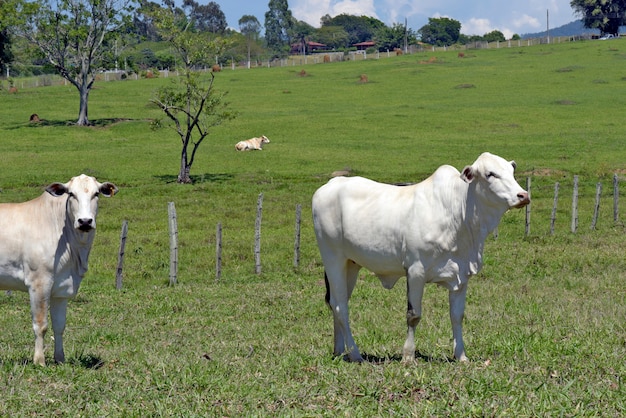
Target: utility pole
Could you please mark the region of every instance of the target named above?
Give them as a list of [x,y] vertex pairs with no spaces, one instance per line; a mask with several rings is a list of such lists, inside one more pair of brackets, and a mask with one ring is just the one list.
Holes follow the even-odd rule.
[[547,43],[550,44],[549,24],[549,9],[547,9],[546,15],[547,35]]

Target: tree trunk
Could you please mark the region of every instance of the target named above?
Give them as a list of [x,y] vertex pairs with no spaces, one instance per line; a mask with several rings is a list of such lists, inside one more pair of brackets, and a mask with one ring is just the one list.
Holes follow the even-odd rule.
[[179,174],[177,180],[178,183],[184,184],[188,184],[192,183],[190,176],[190,170],[191,166],[187,162],[187,147],[183,145],[183,149],[181,155],[181,162]]
[[77,125],[82,126],[89,126],[88,111],[88,104],[89,88],[88,84],[84,83],[78,87],[80,96],[79,115],[77,122]]

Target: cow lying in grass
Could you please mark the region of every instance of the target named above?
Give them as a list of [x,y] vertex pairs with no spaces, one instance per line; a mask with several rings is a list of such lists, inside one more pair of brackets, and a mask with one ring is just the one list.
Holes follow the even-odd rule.
[[236,150],[240,151],[255,150],[262,150],[262,145],[270,142],[270,140],[264,135],[260,137],[257,137],[242,141],[238,142],[235,146]]

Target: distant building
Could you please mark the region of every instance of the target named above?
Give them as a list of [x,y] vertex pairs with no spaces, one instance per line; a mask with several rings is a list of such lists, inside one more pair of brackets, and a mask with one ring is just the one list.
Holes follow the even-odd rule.
[[[306,49],[305,53],[309,53],[326,50],[329,47],[326,45],[321,43],[310,41],[306,41]],[[303,55],[302,47],[302,43],[292,43],[291,46],[291,54],[294,55],[298,54],[299,55]]]
[[369,48],[373,47],[377,44],[375,42],[371,41],[366,41],[364,42],[357,43],[352,45],[358,49],[356,50],[365,50]]

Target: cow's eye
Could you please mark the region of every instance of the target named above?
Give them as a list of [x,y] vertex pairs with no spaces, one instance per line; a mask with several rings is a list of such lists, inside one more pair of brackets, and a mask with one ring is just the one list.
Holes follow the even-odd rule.
[[486,178],[487,176],[487,179],[495,178],[499,178],[499,176],[495,173],[490,171],[489,173],[488,171]]

